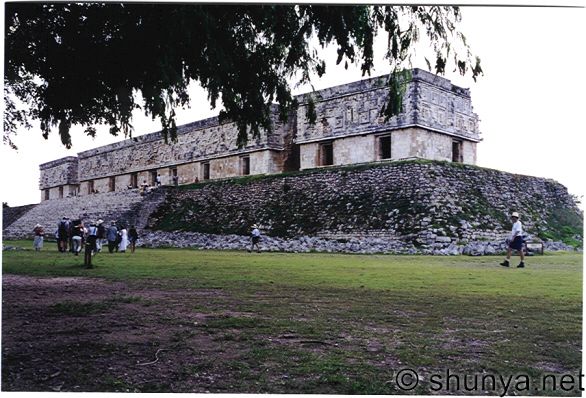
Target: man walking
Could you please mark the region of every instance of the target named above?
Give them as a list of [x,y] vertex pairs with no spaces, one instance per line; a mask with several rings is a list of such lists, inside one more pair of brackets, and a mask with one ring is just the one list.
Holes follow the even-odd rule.
[[261,233],[256,224],[255,223],[252,227],[251,238],[251,248],[247,251],[250,252],[255,249],[254,248],[256,245],[257,252],[260,253],[260,247],[259,245]]
[[513,250],[518,250],[520,257],[520,262],[517,268],[524,268],[525,264],[524,265],[523,238],[523,229],[522,224],[519,219],[519,215],[516,211],[511,214],[511,218],[513,223],[510,239],[508,241],[508,248],[506,257],[504,261],[500,265],[505,267],[509,267],[510,265],[509,261]]
[[113,253],[113,251],[117,244],[118,232],[118,230],[115,224],[115,221],[111,221],[111,226],[107,229],[106,236],[106,237],[108,241],[108,247],[109,253]]

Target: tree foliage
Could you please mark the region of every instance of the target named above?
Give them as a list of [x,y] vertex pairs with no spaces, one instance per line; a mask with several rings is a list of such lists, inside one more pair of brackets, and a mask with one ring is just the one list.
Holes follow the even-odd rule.
[[[131,134],[132,111],[138,109],[160,121],[165,138],[176,136],[175,109],[189,105],[188,84],[195,80],[204,88],[213,107],[221,100],[224,109],[220,113],[220,119],[234,121],[239,128],[239,144],[271,127],[271,104],[278,102],[282,120],[296,104],[291,94],[290,82],[307,83],[314,72],[321,77],[326,71],[326,63],[319,50],[329,45],[337,46],[337,63],[358,63],[364,76],[373,69],[373,43],[376,34],[388,34],[388,57],[391,73],[390,84],[397,87],[397,72],[409,62],[414,46],[424,34],[432,43],[435,59],[428,65],[438,73],[443,73],[449,61],[463,74],[470,71],[475,79],[481,72],[479,61],[472,56],[463,35],[455,29],[461,13],[457,7],[389,6],[239,5],[126,3],[6,3],[5,46],[5,97],[4,142],[8,144],[17,127],[38,119],[45,139],[56,126],[64,146],[71,147],[71,125],[83,125],[87,134],[96,135],[95,125],[108,124],[112,134]],[[391,96],[384,110],[387,117],[397,112],[397,96]],[[464,52],[454,52],[453,40],[463,43]],[[15,99],[27,105],[24,110],[15,106]]]

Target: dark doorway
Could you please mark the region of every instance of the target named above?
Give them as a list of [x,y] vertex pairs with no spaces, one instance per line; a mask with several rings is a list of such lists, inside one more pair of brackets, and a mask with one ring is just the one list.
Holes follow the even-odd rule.
[[388,136],[383,136],[379,138],[379,159],[391,159],[391,137],[390,135]]
[[459,140],[454,140],[452,143],[452,160],[453,162],[462,163],[463,161],[463,155],[462,151],[463,147],[463,142]]
[[203,163],[202,166],[203,167],[202,178],[204,180],[209,180],[210,178],[210,164],[208,163]]
[[245,156],[240,158],[241,166],[241,175],[249,175],[250,173],[250,158],[249,156]]
[[332,165],[334,164],[333,151],[333,143],[330,142],[328,143],[321,144],[320,149],[320,165],[323,166]]

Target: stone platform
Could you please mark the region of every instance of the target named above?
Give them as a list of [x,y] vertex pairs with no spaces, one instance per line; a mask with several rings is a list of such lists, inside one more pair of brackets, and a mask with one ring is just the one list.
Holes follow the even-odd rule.
[[148,216],[165,198],[166,188],[159,188],[143,196],[139,192],[137,188],[124,191],[104,193],[81,197],[73,197],[44,201],[30,208],[16,220],[3,228],[3,239],[18,238],[32,238],[32,231],[37,223],[41,224],[45,229],[47,236],[51,236],[56,229],[59,221],[64,217],[68,217],[73,220],[79,218],[85,221],[94,221],[101,219],[108,224],[112,221],[121,222],[128,226],[134,223],[140,230],[146,226]]

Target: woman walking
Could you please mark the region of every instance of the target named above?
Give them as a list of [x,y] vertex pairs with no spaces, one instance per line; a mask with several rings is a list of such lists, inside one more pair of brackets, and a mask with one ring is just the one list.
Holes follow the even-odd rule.
[[122,226],[119,232],[120,236],[120,242],[118,247],[119,251],[124,253],[126,250],[129,243],[128,238],[128,234],[127,230],[125,226]]
[[44,231],[43,227],[39,224],[36,224],[35,228],[33,230],[34,236],[34,240],[33,244],[35,251],[40,251],[43,246],[44,236]]

